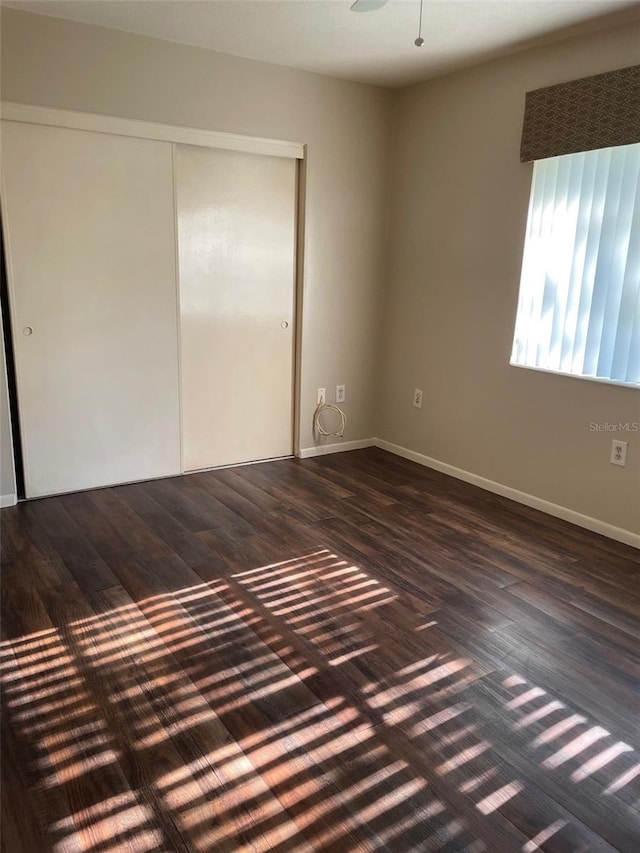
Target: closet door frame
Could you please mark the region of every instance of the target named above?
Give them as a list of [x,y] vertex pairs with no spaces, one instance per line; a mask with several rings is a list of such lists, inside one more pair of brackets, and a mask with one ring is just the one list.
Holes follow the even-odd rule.
[[[3,101],[0,105],[1,120],[57,127],[169,142],[173,143],[174,181],[174,216],[177,216],[175,182],[175,144],[185,144],[296,159],[295,251],[293,371],[292,417],[293,433],[293,454],[300,455],[300,419],[304,252],[304,235],[307,145],[296,142],[156,123],[97,114],[71,111]],[[17,333],[9,313],[5,320],[9,326],[11,338],[15,339]],[[180,420],[180,456],[182,472],[184,471],[182,424]],[[179,313],[179,280],[176,274],[176,306]],[[12,289],[10,264],[6,264],[10,294]],[[180,413],[182,418],[181,381],[178,385]],[[180,345],[178,351],[178,369],[180,374]],[[175,230],[176,252],[178,235],[177,226]],[[6,236],[6,219],[2,217]],[[20,422],[19,399],[17,417]],[[180,335],[179,314],[177,335]]]
[[304,159],[306,145],[299,143],[267,138],[247,136],[223,132],[156,123],[133,119],[128,119],[94,113],[87,113],[2,101],[0,105],[1,118],[6,120],[106,133],[114,135],[131,136],[146,139],[241,151],[298,159]]

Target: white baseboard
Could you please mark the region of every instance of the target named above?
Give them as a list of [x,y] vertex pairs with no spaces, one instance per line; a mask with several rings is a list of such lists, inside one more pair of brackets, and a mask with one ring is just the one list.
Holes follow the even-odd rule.
[[348,451],[370,447],[377,446],[377,439],[372,438],[322,445],[299,449],[298,458],[306,458]]
[[517,502],[628,545],[640,549],[640,535],[562,506],[472,473],[435,459],[381,439],[375,439],[375,446],[425,466],[441,472]]
[[9,507],[16,505],[17,501],[17,494],[8,494],[6,495],[0,495],[0,508]]

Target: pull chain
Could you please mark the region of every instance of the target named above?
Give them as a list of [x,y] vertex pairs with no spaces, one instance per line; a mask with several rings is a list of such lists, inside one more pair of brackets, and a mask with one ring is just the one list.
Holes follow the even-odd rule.
[[424,40],[421,35],[422,21],[423,4],[423,0],[420,0],[420,5],[419,28],[419,32],[417,37],[414,42],[415,46],[420,47],[424,44]]

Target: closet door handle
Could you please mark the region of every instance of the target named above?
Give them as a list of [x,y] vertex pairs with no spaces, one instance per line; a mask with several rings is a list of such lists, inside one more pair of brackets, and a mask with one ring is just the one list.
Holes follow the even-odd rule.
[[23,334],[26,336],[31,336],[33,333],[33,328],[30,326],[25,326],[23,329]]
[[287,329],[289,325],[288,321],[282,321],[281,324],[281,328],[283,329]]

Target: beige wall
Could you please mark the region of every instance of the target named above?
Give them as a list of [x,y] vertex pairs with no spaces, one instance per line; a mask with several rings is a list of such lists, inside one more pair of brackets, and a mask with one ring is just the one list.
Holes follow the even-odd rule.
[[[639,391],[509,367],[532,166],[518,161],[525,91],[530,89],[637,63],[640,27],[612,30],[515,55],[402,90],[395,102],[389,273],[384,344],[380,361],[383,388],[378,433],[384,439],[465,470],[631,531],[640,531],[640,433],[619,436],[629,441],[627,468],[608,464],[612,433],[590,432],[590,422],[640,422]],[[424,389],[424,407],[419,411],[411,406],[413,387]]]
[[347,385],[348,430],[345,441],[373,436],[373,393],[384,263],[391,93],[385,90],[167,42],[8,9],[2,9],[2,98],[6,100],[307,143],[308,151],[302,376],[302,448],[316,444],[311,428],[317,387],[327,387],[330,401],[336,384]]

